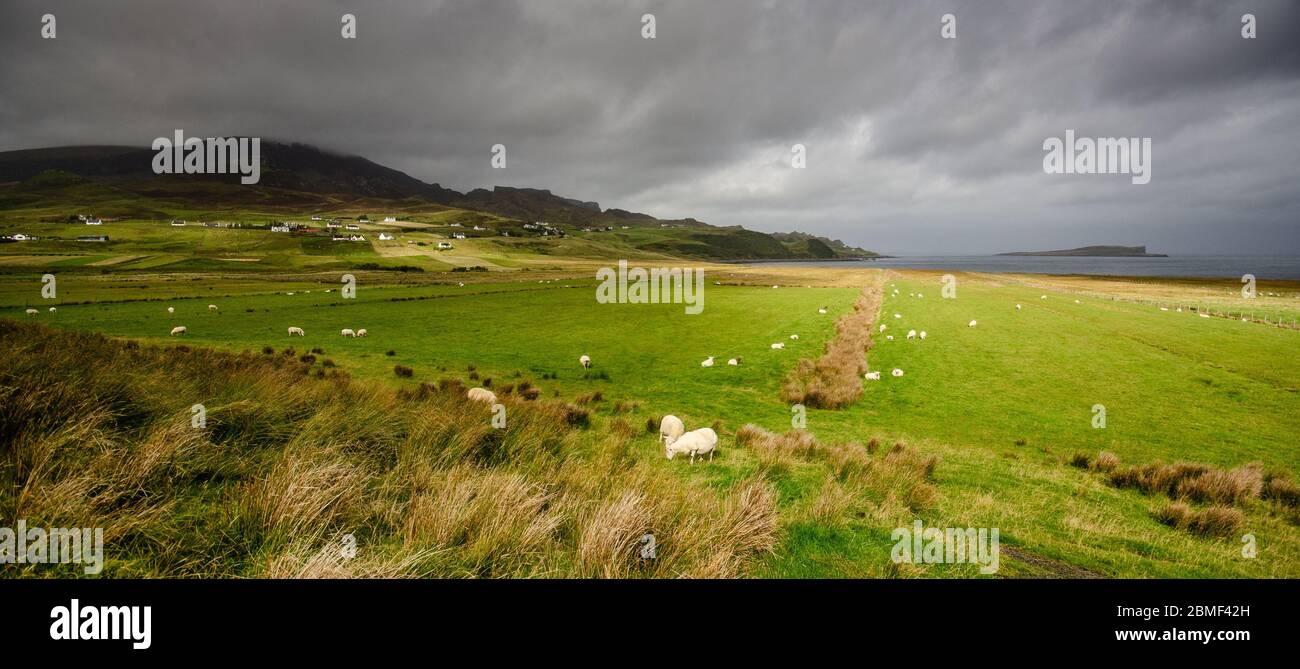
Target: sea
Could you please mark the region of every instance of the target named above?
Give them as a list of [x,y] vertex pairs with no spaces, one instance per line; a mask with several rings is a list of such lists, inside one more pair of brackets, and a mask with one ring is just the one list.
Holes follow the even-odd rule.
[[1300,255],[1280,256],[1228,256],[1196,255],[1161,257],[1080,257],[1055,256],[904,256],[865,261],[763,261],[745,264],[772,266],[868,267],[1039,274],[1216,278],[1239,278],[1250,273],[1257,279],[1300,280]]

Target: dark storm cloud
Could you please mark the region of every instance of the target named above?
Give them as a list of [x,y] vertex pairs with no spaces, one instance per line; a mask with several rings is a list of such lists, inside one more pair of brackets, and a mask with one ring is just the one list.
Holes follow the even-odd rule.
[[[1271,252],[1300,249],[1300,132],[1300,6],[1285,1],[1053,2],[775,1],[735,0],[650,1],[466,0],[391,2],[23,2],[0,8],[0,149],[91,143],[146,144],[178,127],[197,135],[236,134],[300,141],[359,155],[460,190],[497,184],[539,187],[610,206],[769,230],[804,229],[883,251],[967,253],[1102,243],[1144,244],[1170,252]],[[1070,127],[1083,136],[1151,136],[1155,152],[1151,184],[1137,187],[1121,176],[1044,175],[1042,141]],[[1249,11],[1258,17],[1258,39],[1240,39],[1240,16]],[[796,142],[808,146],[808,169],[790,169],[790,148]],[[957,14],[957,40],[939,38],[940,15]],[[57,15],[58,39],[40,40],[40,16]],[[340,16],[357,15],[358,40],[340,39]],[[509,169],[490,170],[490,147],[507,146]],[[656,15],[658,39],[642,40],[640,16]]]

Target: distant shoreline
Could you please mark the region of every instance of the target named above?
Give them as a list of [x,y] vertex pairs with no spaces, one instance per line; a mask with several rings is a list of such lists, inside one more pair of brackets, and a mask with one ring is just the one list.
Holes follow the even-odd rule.
[[814,263],[837,262],[869,262],[881,259],[893,258],[893,256],[880,255],[882,256],[862,257],[830,258],[802,258],[780,259],[740,259],[722,260],[714,261],[724,264],[759,264],[782,263]]

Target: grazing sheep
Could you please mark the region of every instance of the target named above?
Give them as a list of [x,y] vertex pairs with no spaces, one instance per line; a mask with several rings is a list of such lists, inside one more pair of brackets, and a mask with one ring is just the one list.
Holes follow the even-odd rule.
[[288,296],[292,296],[296,294],[293,292],[288,292],[286,293]]
[[172,307],[168,307],[166,311],[170,314],[174,313],[174,308]]
[[288,336],[305,336],[305,333],[303,329],[298,327],[288,327]]
[[1022,308],[1023,307],[1019,304],[1016,304],[1015,306],[1016,310],[1021,310]]
[[1167,312],[1168,310],[1168,308],[1166,307],[1160,307],[1160,310],[1163,311]]
[[976,320],[972,320],[968,323],[968,327],[973,328],[977,326],[977,322]]
[[775,289],[779,288],[779,285],[773,285],[772,288]]
[[909,292],[909,297],[915,297],[915,293],[913,292]]
[[673,415],[666,415],[661,419],[660,432],[660,439],[666,448],[679,438],[685,431],[683,422],[677,417]]
[[362,328],[363,329],[358,329],[356,332],[356,336],[359,337],[365,337],[368,335],[368,331],[366,329]]
[[1045,294],[1040,296],[1040,299],[1047,299],[1047,295]]
[[738,366],[743,359],[743,358],[738,357],[734,358],[728,360],[727,364],[730,366]]
[[775,343],[771,345],[771,349],[775,350],[784,349],[786,344],[778,342],[780,343]]
[[865,379],[868,380],[879,381],[881,378],[881,374],[878,370],[874,372],[869,372],[865,374]]
[[710,356],[700,363],[702,367],[712,367],[714,364],[714,356]]
[[51,307],[48,309],[49,313],[55,313],[57,312],[57,308],[55,307]]
[[925,340],[927,337],[927,332],[925,331],[920,331],[919,336],[920,340]]
[[917,297],[918,299],[923,298],[923,294],[921,293],[917,293]]
[[187,328],[184,326],[177,326],[172,329],[169,336],[183,335],[187,333]]
[[468,390],[467,394],[467,398],[472,401],[477,401],[492,404],[497,403],[497,397],[493,392],[481,387],[476,387]]
[[892,335],[887,335],[886,338],[887,341],[894,341],[894,336]]
[[716,433],[711,428],[703,428],[685,433],[666,447],[666,457],[671,460],[677,454],[690,454],[692,464],[697,455],[701,456],[708,452],[710,456],[710,462],[718,440]]
[[341,336],[346,337],[355,337],[356,333],[351,329],[346,328],[341,330]]
[[917,336],[917,332],[915,329],[911,329],[907,334],[906,338],[909,340],[913,339]]
[[1073,301],[1075,302],[1073,303],[1077,304],[1081,304],[1080,300],[1077,299]]
[[792,340],[797,340],[799,339],[799,335],[798,334],[794,334],[789,337]]
[[591,365],[591,360],[589,356],[585,355],[580,356],[579,361],[580,365],[584,368],[589,368]]
[[879,332],[882,333],[887,329],[886,325],[882,323],[879,327]]
[[34,316],[38,314],[37,310],[33,308],[30,308],[26,309],[26,314],[30,316]]
[[903,370],[896,368],[891,371],[891,375],[894,377],[902,377],[904,374]]
[[818,309],[818,314],[827,314],[828,312],[827,308],[823,307]]
[[209,311],[218,311],[218,307],[217,306],[213,304],[209,304],[208,307]]
[[900,313],[896,313],[892,316],[896,319],[901,319],[902,317]]
[[1198,317],[1199,316],[1203,318],[1207,318],[1211,317],[1207,314],[1205,313],[1198,313]]

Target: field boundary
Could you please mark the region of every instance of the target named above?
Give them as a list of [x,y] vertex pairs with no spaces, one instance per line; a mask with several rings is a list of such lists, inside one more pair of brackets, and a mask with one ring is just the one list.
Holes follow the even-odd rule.
[[865,287],[853,306],[853,310],[836,320],[834,337],[826,343],[824,354],[815,360],[804,357],[787,376],[782,386],[782,400],[814,408],[839,409],[849,406],[861,396],[863,391],[863,376],[868,368],[866,352],[873,345],[871,334],[877,321],[882,301],[884,275],[877,277]]

